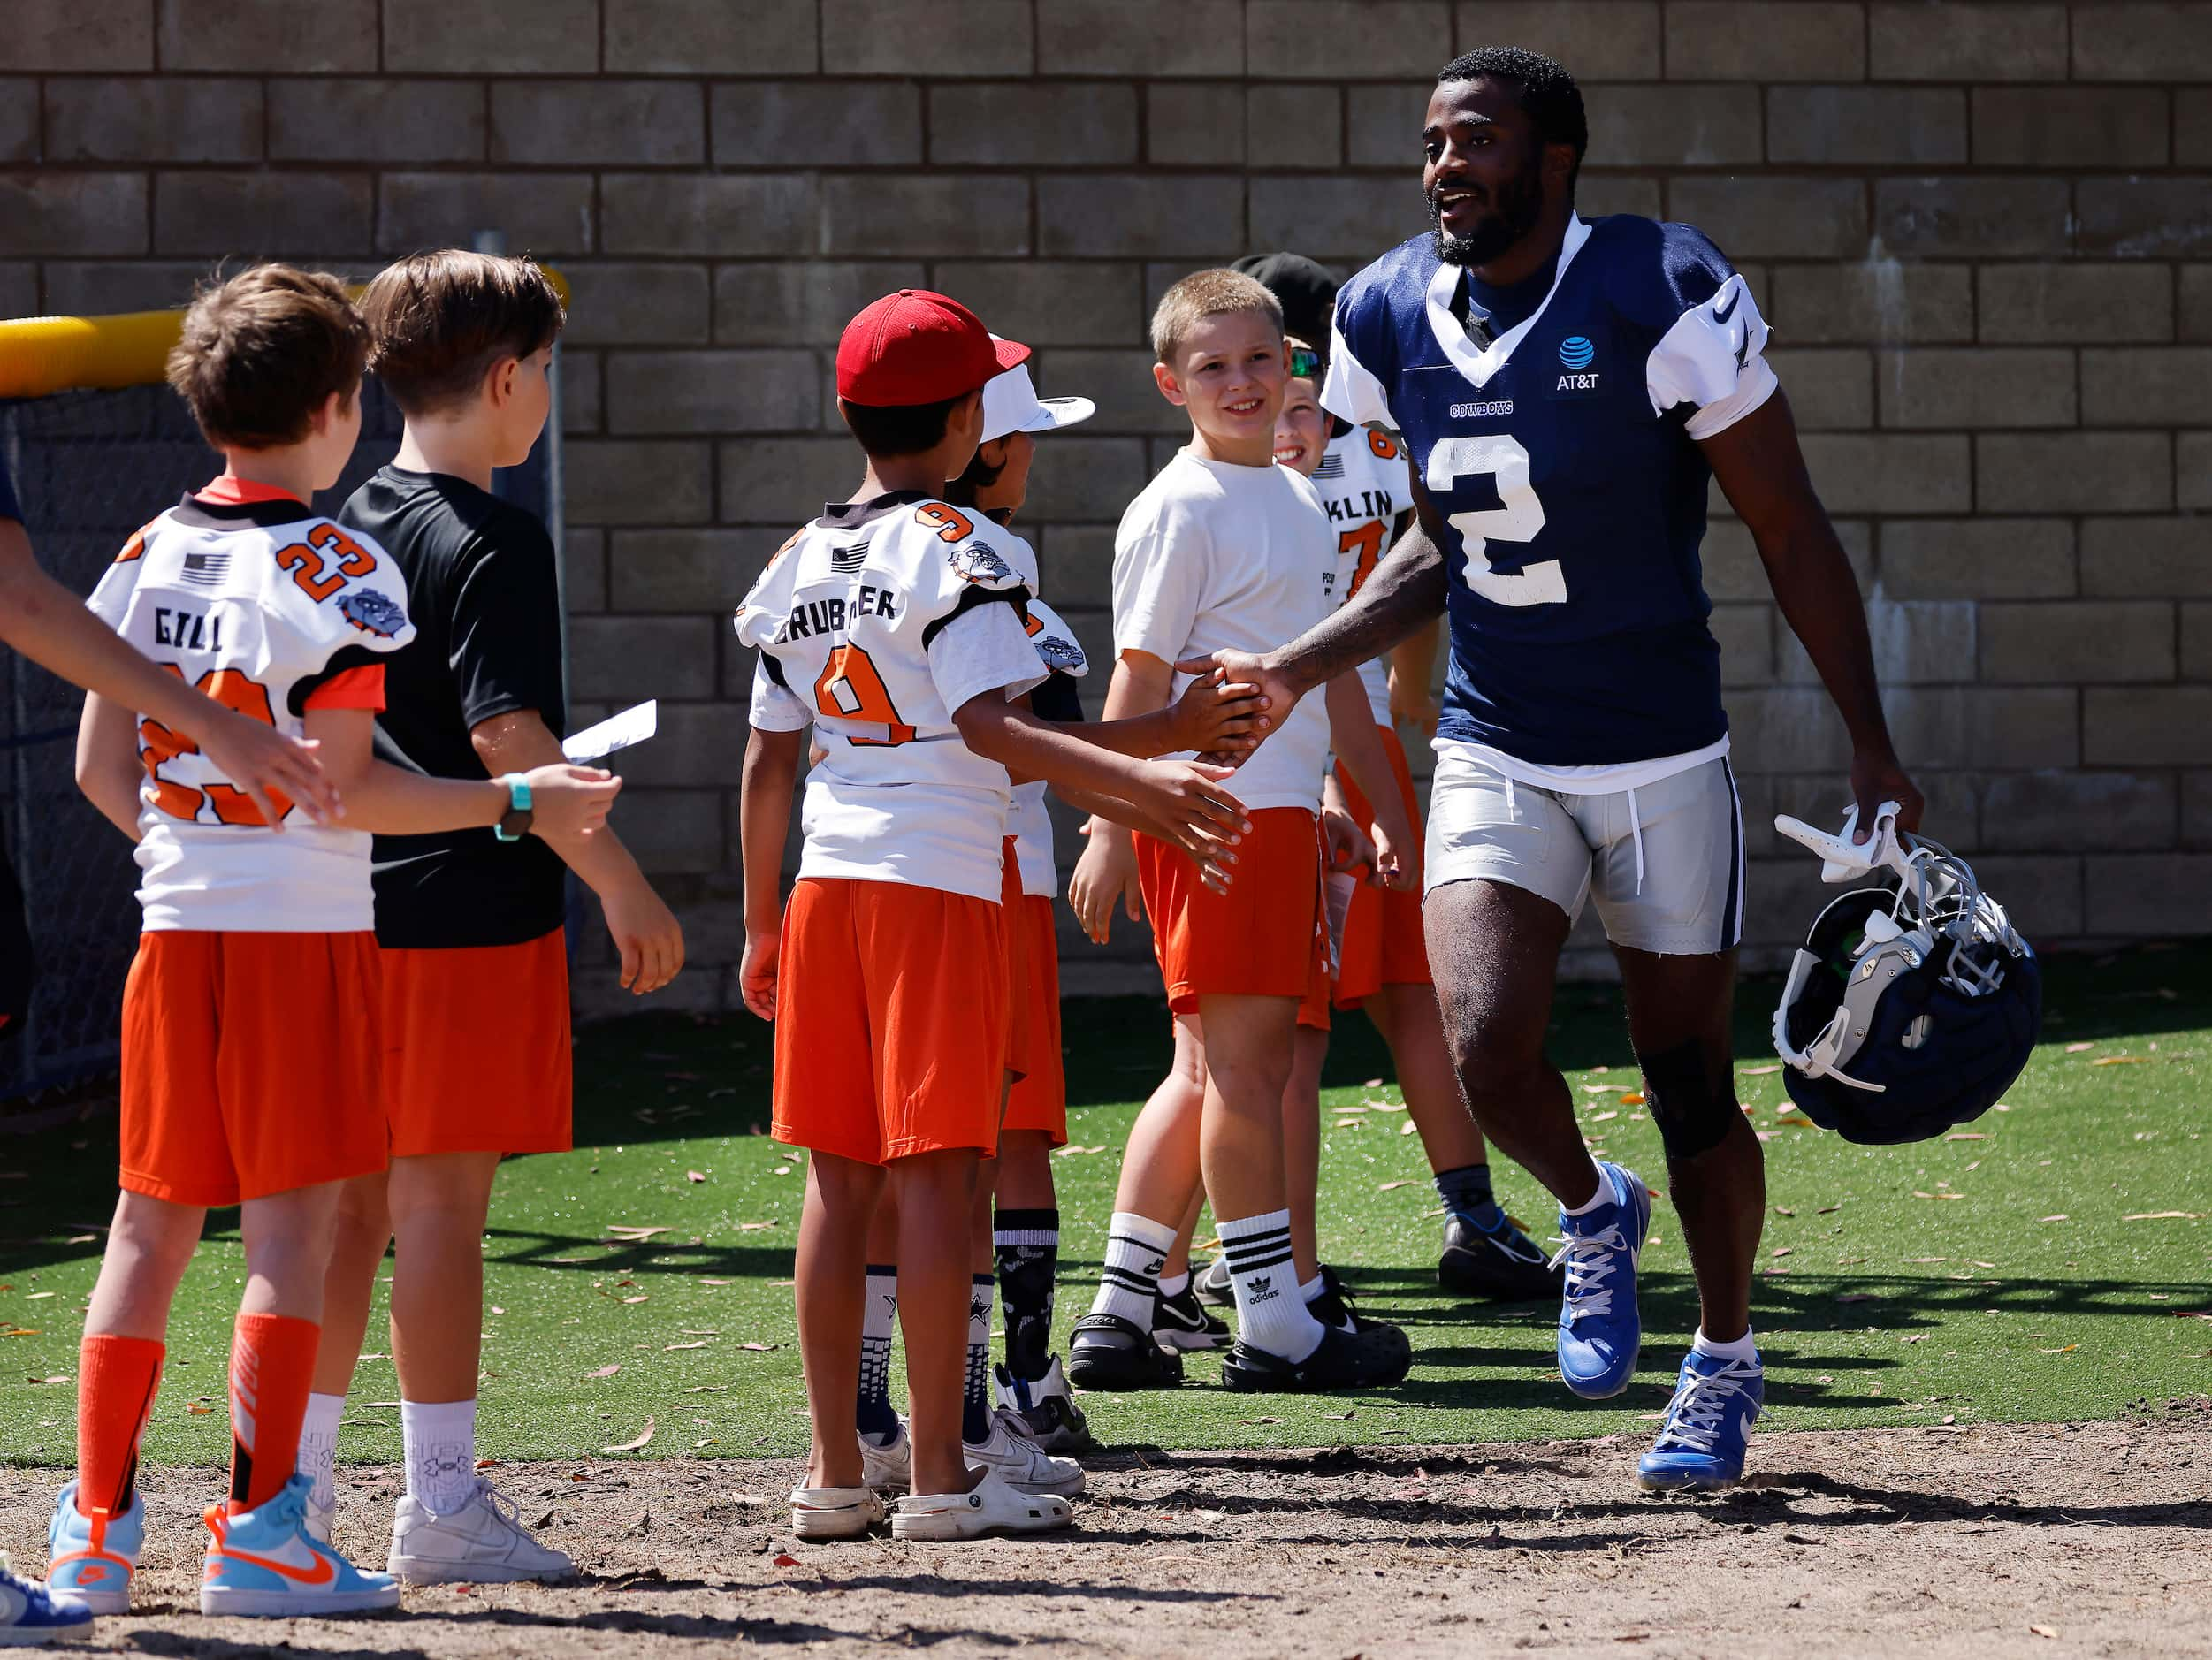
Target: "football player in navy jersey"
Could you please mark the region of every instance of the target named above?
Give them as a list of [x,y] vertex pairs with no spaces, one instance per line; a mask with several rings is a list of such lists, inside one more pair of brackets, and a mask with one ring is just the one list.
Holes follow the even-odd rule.
[[1270,693],[1276,720],[1300,695],[1446,613],[1451,652],[1428,834],[1424,929],[1454,1061],[1479,1127],[1558,1198],[1566,1272],[1557,1356],[1570,1390],[1600,1399],[1628,1387],[1641,1348],[1636,1281],[1651,1196],[1639,1176],[1585,1150],[1565,1082],[1543,1052],[1559,954],[1580,908],[1594,898],[1622,971],[1630,1030],[1699,1290],[1701,1326],[1640,1481],[1647,1489],[1712,1488],[1737,1481],[1764,1387],[1749,1320],[1749,1291],[1765,1205],[1761,1148],[1735,1100],[1729,1031],[1743,877],[1742,821],[1698,555],[1712,477],[1751,532],[1778,602],[1832,696],[1852,743],[1850,781],[1863,825],[1889,799],[1912,828],[1922,805],[1886,729],[1857,582],[1808,477],[1788,404],[1761,354],[1769,332],[1740,275],[1695,228],[1621,215],[1583,221],[1573,201],[1588,131],[1579,88],[1561,66],[1534,53],[1493,47],[1458,57],[1441,72],[1421,133],[1431,226],[1360,272],[1339,296],[1324,404],[1346,421],[1389,424],[1412,449],[1418,521],[1349,603],[1293,642],[1258,659],[1219,652],[1215,659]]

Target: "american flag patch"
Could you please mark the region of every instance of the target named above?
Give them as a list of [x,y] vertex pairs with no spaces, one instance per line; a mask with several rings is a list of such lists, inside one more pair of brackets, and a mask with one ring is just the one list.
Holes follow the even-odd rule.
[[230,555],[227,552],[189,552],[182,556],[180,580],[195,585],[210,588],[219,586],[225,577]]
[[833,547],[829,556],[832,571],[842,574],[858,573],[862,567],[868,552],[868,544],[863,543],[843,547]]
[[1311,476],[1317,479],[1331,479],[1343,477],[1345,470],[1343,456],[1339,453],[1325,453]]

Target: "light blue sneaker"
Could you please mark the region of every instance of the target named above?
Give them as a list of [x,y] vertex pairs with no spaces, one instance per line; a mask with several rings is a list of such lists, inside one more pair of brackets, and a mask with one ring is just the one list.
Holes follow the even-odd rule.
[[77,1508],[78,1484],[74,1480],[61,1490],[50,1524],[47,1591],[81,1603],[93,1613],[119,1615],[128,1612],[131,1580],[144,1542],[144,1504],[135,1492],[129,1510],[120,1518],[87,1518]]
[[56,1595],[50,1588],[10,1572],[5,1556],[0,1554],[0,1646],[31,1646],[90,1636],[95,1620],[92,1610],[76,1598]]
[[1702,1490],[1728,1487],[1742,1479],[1750,1428],[1763,1408],[1763,1368],[1756,1357],[1748,1362],[1703,1354],[1693,1350],[1684,1360],[1660,1430],[1653,1446],[1638,1462],[1638,1486],[1651,1491]]
[[310,1617],[393,1607],[400,1600],[400,1584],[389,1574],[359,1572],[332,1546],[316,1539],[307,1527],[306,1505],[313,1486],[309,1477],[295,1474],[278,1495],[256,1510],[232,1515],[219,1504],[204,1513],[213,1540],[205,1555],[200,1603],[202,1614],[259,1617]]
[[1566,1265],[1557,1345],[1559,1368],[1570,1391],[1587,1400],[1616,1397],[1628,1387],[1639,1355],[1641,1331],[1636,1294],[1636,1273],[1651,1215],[1650,1196],[1640,1178],[1622,1167],[1602,1161],[1598,1164],[1600,1179],[1613,1189],[1613,1199],[1577,1216],[1560,1215],[1564,1243],[1551,1266]]

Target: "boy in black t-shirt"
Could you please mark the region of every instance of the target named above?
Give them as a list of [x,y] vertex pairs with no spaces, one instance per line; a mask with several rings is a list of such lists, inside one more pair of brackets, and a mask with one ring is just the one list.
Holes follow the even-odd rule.
[[[519,836],[530,803],[520,798],[500,834],[377,838],[375,881],[393,1159],[388,1178],[364,1179],[351,1190],[326,1292],[325,1336],[300,1458],[317,1486],[310,1513],[328,1528],[336,1430],[385,1242],[397,1236],[390,1323],[401,1391],[408,1493],[397,1505],[389,1569],[410,1583],[555,1578],[573,1571],[568,1557],[533,1542],[475,1471],[475,1419],[482,1283],[480,1241],[500,1156],[571,1146],[571,1077],[563,863],[598,893],[622,959],[622,985],[640,995],[666,985],[683,962],[681,928],[609,828],[585,841]],[[433,776],[506,779],[560,755],[567,705],[553,545],[539,520],[489,493],[494,468],[522,463],[542,430],[551,404],[547,369],[564,316],[559,294],[534,262],[450,250],[404,259],[372,281],[361,301],[375,338],[373,367],[407,417],[399,454],[352,496],[339,519],[372,535],[402,567],[419,636],[392,660],[376,736],[379,757]]]

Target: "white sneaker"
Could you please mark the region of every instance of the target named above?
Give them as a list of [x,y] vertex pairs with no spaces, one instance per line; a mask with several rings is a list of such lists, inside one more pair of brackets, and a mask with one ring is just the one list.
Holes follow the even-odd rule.
[[890,1517],[893,1538],[903,1541],[951,1541],[978,1538],[993,1533],[1029,1534],[1046,1532],[1072,1525],[1072,1508],[1061,1497],[1020,1492],[1007,1484],[995,1470],[988,1470],[975,1489],[963,1493],[911,1496],[897,1502]]
[[326,1504],[317,1503],[311,1494],[306,1500],[304,1510],[304,1523],[307,1533],[317,1541],[326,1545],[332,1543],[336,1506],[335,1496]]
[[1045,1453],[1034,1442],[1011,1428],[1008,1413],[993,1413],[990,1435],[983,1443],[963,1443],[963,1456],[971,1466],[980,1466],[1020,1493],[1074,1496],[1086,1491],[1085,1473],[1074,1460]]
[[453,1514],[439,1515],[412,1495],[402,1496],[396,1505],[387,1571],[405,1583],[417,1585],[454,1582],[495,1583],[561,1579],[576,1572],[570,1557],[539,1545],[522,1526],[516,1504],[480,1476],[468,1505]]
[[811,1540],[864,1537],[886,1514],[881,1496],[866,1486],[856,1488],[795,1488],[790,1494],[791,1527],[797,1537]]
[[903,1490],[911,1488],[911,1444],[905,1419],[901,1418],[894,1438],[887,1444],[879,1444],[865,1435],[858,1436],[863,1460],[864,1484],[877,1490]]
[[1003,1364],[994,1367],[994,1394],[998,1410],[1009,1415],[1026,1437],[1049,1453],[1072,1454],[1097,1451],[1097,1445],[1064,1376],[1059,1357],[1052,1357],[1042,1378],[1033,1381],[1015,1378]]

